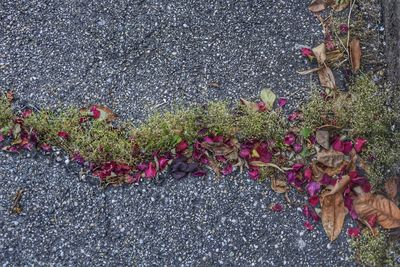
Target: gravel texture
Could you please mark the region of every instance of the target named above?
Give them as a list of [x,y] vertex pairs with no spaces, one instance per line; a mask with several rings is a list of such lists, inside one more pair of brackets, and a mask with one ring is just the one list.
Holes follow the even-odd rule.
[[[122,117],[141,121],[157,108],[165,108],[178,103],[204,103],[211,100],[237,101],[238,97],[255,98],[263,87],[271,87],[281,96],[290,97],[293,108],[308,94],[310,77],[295,74],[297,70],[309,67],[298,51],[298,45],[314,45],[322,38],[318,24],[307,10],[309,0],[263,1],[71,1],[14,1],[2,0],[0,4],[0,87],[16,91],[17,105],[32,104],[39,107],[60,108],[73,105],[82,106],[92,103],[106,103]],[[82,178],[77,168],[66,161],[63,155],[46,156],[25,154],[16,156],[0,153],[0,263],[5,266],[35,265],[40,266],[161,266],[352,266],[345,230],[337,241],[330,244],[319,223],[314,231],[308,232],[303,225],[305,218],[298,209],[305,200],[292,192],[291,197],[297,201],[293,207],[286,206],[283,213],[272,213],[268,207],[273,202],[285,203],[284,197],[270,191],[268,184],[260,184],[243,177],[231,177],[218,180],[214,178],[192,178],[176,181],[167,178],[161,185],[150,184],[102,190],[92,178]],[[22,198],[23,213],[19,215],[9,214],[13,194],[20,188],[27,190]],[[218,82],[219,88],[209,85]]]

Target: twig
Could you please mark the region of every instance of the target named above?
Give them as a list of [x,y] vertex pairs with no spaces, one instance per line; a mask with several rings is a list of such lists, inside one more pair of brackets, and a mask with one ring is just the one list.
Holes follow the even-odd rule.
[[357,0],[353,0],[351,3],[349,12],[348,16],[347,25],[348,29],[347,38],[347,47],[349,47],[350,39],[350,24],[351,16],[354,5],[356,1]]

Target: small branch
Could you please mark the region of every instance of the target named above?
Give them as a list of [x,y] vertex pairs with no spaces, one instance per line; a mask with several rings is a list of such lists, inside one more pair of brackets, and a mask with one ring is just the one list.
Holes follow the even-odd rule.
[[351,16],[354,5],[356,2],[356,0],[353,0],[351,3],[349,12],[348,16],[347,25],[348,29],[347,38],[347,47],[349,47],[350,39],[350,24]]

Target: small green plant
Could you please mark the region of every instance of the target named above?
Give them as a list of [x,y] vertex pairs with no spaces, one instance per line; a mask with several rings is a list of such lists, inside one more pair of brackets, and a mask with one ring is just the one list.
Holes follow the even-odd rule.
[[9,130],[12,124],[13,113],[11,107],[11,106],[5,95],[1,95],[3,96],[0,96],[0,134],[6,134]]
[[307,128],[314,129],[326,124],[326,120],[334,117],[333,107],[333,103],[331,99],[326,100],[322,97],[320,93],[314,88],[313,91],[309,99],[305,105],[303,105],[302,110],[304,119],[303,126]]
[[393,257],[391,254],[392,247],[386,235],[383,231],[379,231],[378,236],[373,236],[370,231],[365,231],[367,232],[362,233],[360,237],[352,239],[350,243],[353,249],[355,261],[356,260],[363,265],[368,266],[378,267],[385,266],[395,266],[395,263]]
[[132,130],[132,137],[141,150],[145,152],[159,151],[164,152],[168,151],[174,148],[181,140],[185,140],[191,143],[196,139],[197,133],[200,129],[197,122],[199,110],[193,107],[192,109],[178,109],[174,111],[167,112],[163,114],[157,113],[152,116],[144,123],[137,128]]
[[253,110],[243,105],[238,109],[240,109],[239,114],[237,117],[237,123],[239,131],[239,139],[244,140],[273,140],[279,142],[283,139],[285,132],[285,127],[286,125],[284,120],[282,114],[276,111],[265,112],[261,112]]

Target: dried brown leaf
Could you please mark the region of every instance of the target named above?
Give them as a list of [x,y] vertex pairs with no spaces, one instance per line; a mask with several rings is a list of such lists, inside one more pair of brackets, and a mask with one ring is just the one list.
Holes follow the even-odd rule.
[[339,12],[345,10],[350,4],[350,0],[340,0],[338,4],[335,3],[332,7],[334,11]]
[[243,98],[240,98],[240,102],[243,106],[244,105],[250,109],[254,111],[258,111],[259,109],[258,105],[256,104],[258,103],[251,102]]
[[316,13],[322,12],[326,7],[326,4],[324,0],[313,0],[310,4],[308,8],[311,12]]
[[283,193],[287,192],[288,188],[287,182],[285,180],[274,178],[272,178],[271,181],[271,186],[272,190],[273,190],[278,193]]
[[337,192],[333,194],[327,194],[321,198],[321,207],[322,211],[321,218],[324,229],[328,237],[331,241],[335,240],[339,235],[342,229],[346,212],[345,209],[343,197],[340,192]]
[[316,47],[315,46],[312,50],[316,58],[319,65],[323,65],[325,63],[326,57],[326,48],[325,43],[322,43]]
[[393,177],[386,181],[386,182],[384,187],[387,194],[390,199],[397,204],[398,204],[398,198],[397,198],[399,190],[400,178],[400,177]]
[[346,175],[339,180],[338,179],[334,187],[328,194],[329,195],[338,193],[342,194],[346,187],[350,182],[351,179],[350,176]]
[[316,68],[315,68],[302,71],[297,71],[298,74],[303,75],[310,74],[318,71],[322,68],[320,67]]
[[6,94],[7,101],[10,103],[13,102],[14,98],[14,93],[11,89],[10,91],[7,91]]
[[361,53],[360,40],[356,38],[351,41],[349,47],[350,45],[350,59],[353,71],[356,72],[360,69],[361,63]]
[[323,148],[328,149],[330,148],[330,135],[328,131],[324,130],[319,130],[317,131],[316,132],[316,139],[317,143],[321,145]]
[[361,219],[367,220],[368,217],[375,215],[377,215],[377,221],[383,228],[388,229],[392,229],[400,227],[400,210],[394,202],[383,196],[378,194],[367,193],[358,195],[353,201],[353,205],[356,212]]
[[318,70],[319,79],[321,84],[321,86],[332,89],[336,88],[335,78],[332,71],[328,66],[324,66],[324,67]]
[[328,167],[331,167],[336,168],[341,166],[344,160],[344,155],[342,152],[336,151],[332,149],[328,149],[330,150],[322,150],[317,153],[317,161]]

